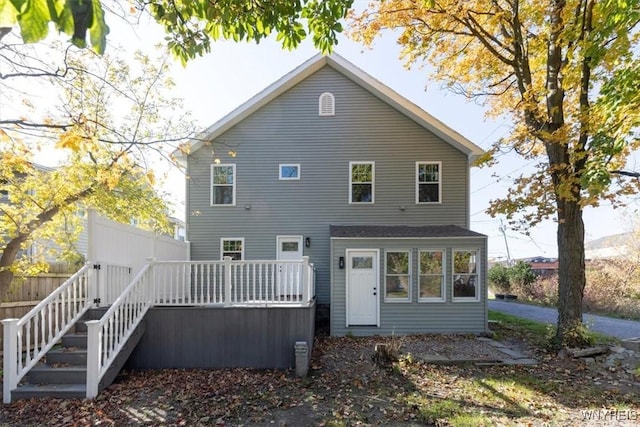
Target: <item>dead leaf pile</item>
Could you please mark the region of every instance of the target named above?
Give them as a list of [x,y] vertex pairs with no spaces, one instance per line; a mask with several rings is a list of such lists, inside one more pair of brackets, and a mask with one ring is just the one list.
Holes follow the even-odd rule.
[[[430,365],[405,355],[390,369],[380,369],[370,360],[375,344],[390,338],[316,337],[309,377],[296,379],[293,371],[237,369],[219,370],[184,370],[126,371],[94,401],[81,400],[37,399],[23,400],[1,407],[0,424],[10,426],[50,425],[63,426],[99,425],[176,425],[275,426],[380,425],[420,425],[434,423],[445,425],[454,417],[467,413],[503,425],[546,422],[573,425],[581,425],[580,410],[590,408],[640,408],[640,378],[619,377],[615,371],[587,368],[582,360],[558,357],[538,349],[532,349],[541,364],[534,366],[477,366],[472,364],[451,366]],[[412,348],[432,348],[446,337],[425,335],[409,338]],[[468,337],[470,346],[477,341],[472,337]]]

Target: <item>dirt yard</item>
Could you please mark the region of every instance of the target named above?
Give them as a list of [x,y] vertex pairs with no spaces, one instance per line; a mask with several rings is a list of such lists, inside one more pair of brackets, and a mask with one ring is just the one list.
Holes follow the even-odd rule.
[[404,338],[400,360],[383,369],[372,362],[373,348],[380,342],[390,343],[391,338],[341,338],[317,337],[308,378],[296,378],[292,371],[218,370],[176,370],[125,372],[94,401],[45,399],[20,401],[4,406],[0,412],[0,424],[9,426],[152,425],[298,426],[419,425],[538,425],[544,421],[553,425],[590,425],[588,418],[608,416],[602,411],[615,410],[616,420],[635,425],[640,421],[640,380],[633,369],[615,363],[608,365],[605,358],[585,360],[547,354],[516,338],[510,342],[540,361],[536,366],[477,364],[437,365],[424,363],[418,356],[422,353],[473,356],[490,359],[496,356],[485,344],[470,336],[446,336],[423,335]]

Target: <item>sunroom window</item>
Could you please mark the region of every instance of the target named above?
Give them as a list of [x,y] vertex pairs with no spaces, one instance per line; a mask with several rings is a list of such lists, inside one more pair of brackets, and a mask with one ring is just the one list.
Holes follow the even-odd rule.
[[385,301],[410,301],[410,255],[409,251],[386,251],[385,294]]
[[478,268],[478,250],[453,250],[453,300],[471,300],[475,301],[479,300],[479,292],[478,287],[479,283]]
[[419,301],[424,302],[440,302],[445,300],[444,277],[444,250],[432,250],[428,251],[419,251]]

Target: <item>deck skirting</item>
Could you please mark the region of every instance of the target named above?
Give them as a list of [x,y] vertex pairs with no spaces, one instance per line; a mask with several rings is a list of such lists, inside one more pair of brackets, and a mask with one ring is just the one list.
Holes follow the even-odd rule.
[[133,369],[201,368],[241,368],[283,369],[295,367],[295,343],[301,341],[307,341],[310,352],[313,344],[315,321],[315,301],[307,306],[301,307],[165,307],[157,306],[150,309],[145,316],[146,331],[124,368]]

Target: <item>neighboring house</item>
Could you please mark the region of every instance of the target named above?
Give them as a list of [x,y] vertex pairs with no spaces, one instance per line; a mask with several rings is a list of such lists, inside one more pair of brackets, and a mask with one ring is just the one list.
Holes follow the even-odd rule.
[[[228,256],[236,260],[289,260],[308,256],[315,269],[317,306],[330,308],[331,335],[363,335],[429,332],[485,332],[487,323],[487,237],[470,230],[470,164],[483,152],[480,148],[338,55],[318,56],[313,57],[208,128],[187,156],[186,226],[192,261],[218,259]],[[234,150],[227,156],[218,146]]]
[[529,264],[533,273],[537,276],[545,277],[549,277],[557,275],[558,271],[558,258],[536,257],[528,258],[520,260]]

